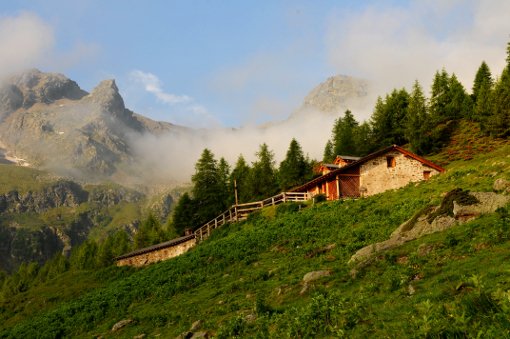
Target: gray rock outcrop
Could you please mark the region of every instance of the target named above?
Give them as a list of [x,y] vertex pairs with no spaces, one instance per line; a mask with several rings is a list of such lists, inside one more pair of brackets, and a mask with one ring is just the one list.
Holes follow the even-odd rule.
[[446,230],[458,224],[466,222],[486,213],[491,213],[504,206],[510,202],[510,196],[498,194],[493,192],[474,192],[470,193],[460,190],[454,190],[446,195],[441,206],[431,207],[418,212],[414,217],[400,225],[391,235],[389,239],[384,241],[372,244],[364,247],[357,251],[349,260],[349,264],[365,265],[375,256],[380,254],[385,251],[398,247],[407,242],[421,237],[430,234]]

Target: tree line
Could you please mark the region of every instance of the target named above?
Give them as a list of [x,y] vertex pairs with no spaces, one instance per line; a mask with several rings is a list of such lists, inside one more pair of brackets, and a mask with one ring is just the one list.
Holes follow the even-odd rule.
[[204,149],[195,166],[195,173],[192,177],[192,188],[190,193],[184,193],[179,200],[173,212],[172,223],[174,229],[181,235],[185,229],[195,229],[207,222],[226,210],[236,202],[235,191],[237,191],[237,203],[243,203],[261,200],[306,182],[312,178],[314,162],[305,156],[300,145],[296,139],[291,140],[285,159],[277,167],[274,158],[274,152],[270,150],[267,144],[263,143],[256,153],[256,159],[250,166],[241,153],[232,169],[224,158],[216,160],[214,154],[208,149]]
[[326,143],[323,155],[323,161],[330,162],[338,155],[366,155],[378,149],[394,144],[401,145],[408,144],[413,152],[423,155],[437,152],[447,143],[455,125],[461,118],[478,123],[482,132],[493,137],[507,138],[510,134],[510,41],[507,45],[507,63],[499,78],[495,79],[485,61],[481,62],[475,77],[470,95],[454,74],[450,74],[444,69],[435,73],[432,84],[429,99],[425,96],[422,86],[416,80],[410,93],[405,89],[395,89],[384,97],[378,97],[370,120],[360,124],[349,110],[334,122],[331,139]]

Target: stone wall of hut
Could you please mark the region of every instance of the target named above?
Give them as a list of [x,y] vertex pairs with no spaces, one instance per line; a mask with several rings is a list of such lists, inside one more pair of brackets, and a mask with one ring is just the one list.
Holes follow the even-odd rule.
[[390,189],[397,189],[407,185],[408,183],[421,181],[439,173],[436,169],[431,168],[416,160],[397,151],[392,151],[361,164],[360,175],[360,191],[365,196],[377,194]]
[[168,247],[132,256],[133,257],[124,258],[117,260],[117,266],[133,266],[138,267],[150,264],[156,262],[169,259],[180,255],[184,253],[196,245],[196,240],[197,239],[193,238],[189,240],[170,247]]

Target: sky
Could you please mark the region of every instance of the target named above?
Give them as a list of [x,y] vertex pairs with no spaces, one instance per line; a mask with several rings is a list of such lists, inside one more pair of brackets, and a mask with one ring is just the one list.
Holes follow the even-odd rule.
[[60,72],[77,82],[84,90],[90,91],[102,80],[114,78],[128,108],[153,119],[208,130],[200,140],[180,139],[172,135],[135,141],[142,160],[160,167],[162,177],[180,173],[182,181],[193,172],[193,164],[206,146],[219,157],[224,156],[232,165],[241,152],[251,162],[259,145],[265,141],[275,152],[277,162],[282,160],[292,137],[296,137],[306,154],[315,159],[321,159],[324,145],[329,137],[333,121],[313,112],[304,118],[261,130],[255,127],[268,122],[283,121],[301,105],[308,92],[329,77],[339,74],[366,79],[370,84],[367,101],[352,112],[359,121],[369,119],[378,96],[383,96],[395,88],[411,88],[415,80],[419,80],[427,95],[435,72],[442,69],[455,74],[469,92],[481,61],[486,61],[495,76],[500,75],[505,63],[506,44],[510,39],[510,0],[418,0],[414,1],[382,0],[242,0],[150,0],[14,0],[0,2],[0,78],[21,70],[34,67],[46,72]]
[[[272,1],[267,0],[223,1],[189,0],[176,1],[90,0],[16,0],[0,2],[0,74],[27,67],[37,67],[44,71],[64,73],[89,92],[102,79],[115,78],[128,108],[155,119],[196,127],[236,127],[276,120],[283,120],[302,103],[303,98],[311,89],[330,76],[340,74],[361,77],[375,83],[376,95],[383,95],[395,87],[410,87],[416,78],[425,86],[429,84],[435,71],[442,68],[457,74],[466,87],[470,90],[475,71],[483,59],[497,74],[502,68],[506,43],[510,38],[510,1],[347,1]],[[353,112],[361,119],[367,118],[371,107],[367,107],[367,112]]]

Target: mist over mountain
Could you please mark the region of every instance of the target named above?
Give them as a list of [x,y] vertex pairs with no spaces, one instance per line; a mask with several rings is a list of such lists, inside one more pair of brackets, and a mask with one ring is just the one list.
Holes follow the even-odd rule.
[[0,145],[4,150],[6,158],[35,167],[47,169],[59,175],[67,175],[87,181],[95,181],[108,179],[123,182],[135,175],[133,166],[136,162],[131,143],[131,139],[147,134],[155,135],[185,130],[169,123],[152,121],[127,109],[114,80],[104,80],[89,93],[85,92],[73,81],[61,74],[43,73],[34,69],[12,77],[4,81],[0,89]]
[[304,100],[301,106],[284,121],[267,124],[263,126],[245,126],[235,129],[218,128],[214,129],[196,129],[179,126],[166,122],[155,121],[134,112],[125,107],[124,101],[114,80],[104,80],[89,93],[81,89],[78,84],[61,74],[46,73],[33,69],[4,80],[0,88],[0,152],[3,163],[9,161],[50,171],[55,174],[86,182],[99,182],[107,180],[130,186],[141,187],[156,186],[161,184],[170,185],[189,181],[195,163],[204,148],[209,148],[219,157],[225,157],[232,165],[241,153],[250,161],[260,144],[266,142],[274,152],[277,161],[282,160],[291,138],[296,137],[311,158],[321,158],[323,146],[328,138],[333,120],[352,105],[359,105],[366,96],[368,85],[366,81],[346,76],[334,76],[314,88]]

